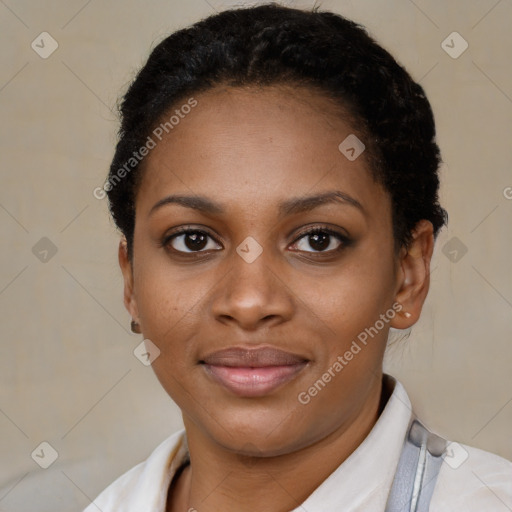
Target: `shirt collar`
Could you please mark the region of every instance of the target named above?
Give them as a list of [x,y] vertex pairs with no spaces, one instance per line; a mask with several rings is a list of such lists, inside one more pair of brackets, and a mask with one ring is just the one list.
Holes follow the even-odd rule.
[[[366,438],[356,449],[299,507],[295,508],[292,512],[323,512],[327,510],[362,510],[371,511],[384,509],[394,476],[407,430],[412,416],[410,400],[402,384],[389,375],[384,375],[384,384],[392,393],[376,423]],[[182,429],[169,437],[158,446],[146,461],[131,470],[135,471],[138,467],[140,473],[135,486],[127,489],[126,502],[130,504],[125,510],[129,512],[138,512],[142,510],[165,511],[168,488],[172,479],[179,467],[190,460],[185,430]]]
[[366,438],[346,460],[298,507],[292,512],[323,512],[327,510],[336,510],[353,511],[357,510],[374,511],[383,511],[385,507],[412,414],[411,403],[403,386],[391,376],[384,374],[384,384],[392,393],[376,423]]
[[[142,470],[135,486],[129,489],[129,494],[126,498],[127,507],[125,512],[139,512],[143,510],[150,510],[156,512],[165,512],[169,485],[180,466],[189,461],[188,445],[185,430],[182,429],[164,440],[141,465]],[[124,504],[124,500],[119,501]]]

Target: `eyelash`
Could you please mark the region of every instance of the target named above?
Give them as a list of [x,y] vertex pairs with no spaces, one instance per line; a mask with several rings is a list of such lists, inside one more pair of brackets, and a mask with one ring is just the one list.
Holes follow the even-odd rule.
[[[326,234],[337,239],[341,243],[336,249],[332,249],[328,251],[297,251],[299,252],[303,252],[320,255],[327,254],[331,255],[340,252],[351,244],[352,241],[346,236],[326,226],[316,226],[301,232],[292,244],[295,245],[303,238],[317,234]],[[195,233],[204,234],[214,240],[214,237],[208,231],[200,229],[188,227],[180,227],[170,235],[164,237],[159,246],[178,255],[188,255],[199,254],[209,252],[204,250],[196,251],[181,251],[174,249],[169,249],[170,243],[171,241],[179,236]]]

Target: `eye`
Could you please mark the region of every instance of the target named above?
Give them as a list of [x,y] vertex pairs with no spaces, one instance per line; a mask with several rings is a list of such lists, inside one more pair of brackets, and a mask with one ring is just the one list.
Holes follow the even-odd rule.
[[[350,239],[345,235],[327,227],[316,226],[301,233],[292,246],[296,250],[305,252],[320,253],[332,253],[337,252],[350,245]],[[160,244],[163,247],[174,252],[186,254],[206,252],[212,250],[218,250],[222,248],[207,231],[188,227],[177,228],[175,232],[165,237]],[[308,250],[308,247],[314,250]]]
[[209,250],[215,250],[218,244],[213,243],[213,237],[207,232],[199,229],[181,228],[170,235],[165,237],[161,244],[165,248],[171,247],[173,251],[181,253],[190,253],[205,252]]
[[[317,227],[304,231],[294,243],[294,247],[297,247],[297,250],[301,251],[317,253],[328,253],[340,251],[340,250],[349,245],[350,241],[346,236],[340,233],[326,227],[318,227]],[[307,250],[308,245],[314,251]]]

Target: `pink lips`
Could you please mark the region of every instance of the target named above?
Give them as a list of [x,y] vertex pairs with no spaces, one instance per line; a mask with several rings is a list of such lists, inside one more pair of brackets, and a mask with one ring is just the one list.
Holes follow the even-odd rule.
[[266,347],[255,349],[234,347],[212,353],[206,357],[201,362],[206,371],[213,379],[238,396],[250,397],[265,396],[283,384],[293,379],[307,364],[308,360],[300,356],[279,350],[272,347]]

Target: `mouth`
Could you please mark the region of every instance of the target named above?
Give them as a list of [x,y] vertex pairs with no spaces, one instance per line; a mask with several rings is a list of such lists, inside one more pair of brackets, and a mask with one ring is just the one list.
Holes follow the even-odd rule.
[[307,365],[309,360],[301,356],[282,351],[271,347],[266,347],[255,349],[233,347],[221,351],[215,352],[205,357],[200,363],[209,377],[235,395],[243,397],[259,397],[267,395],[294,379]]

